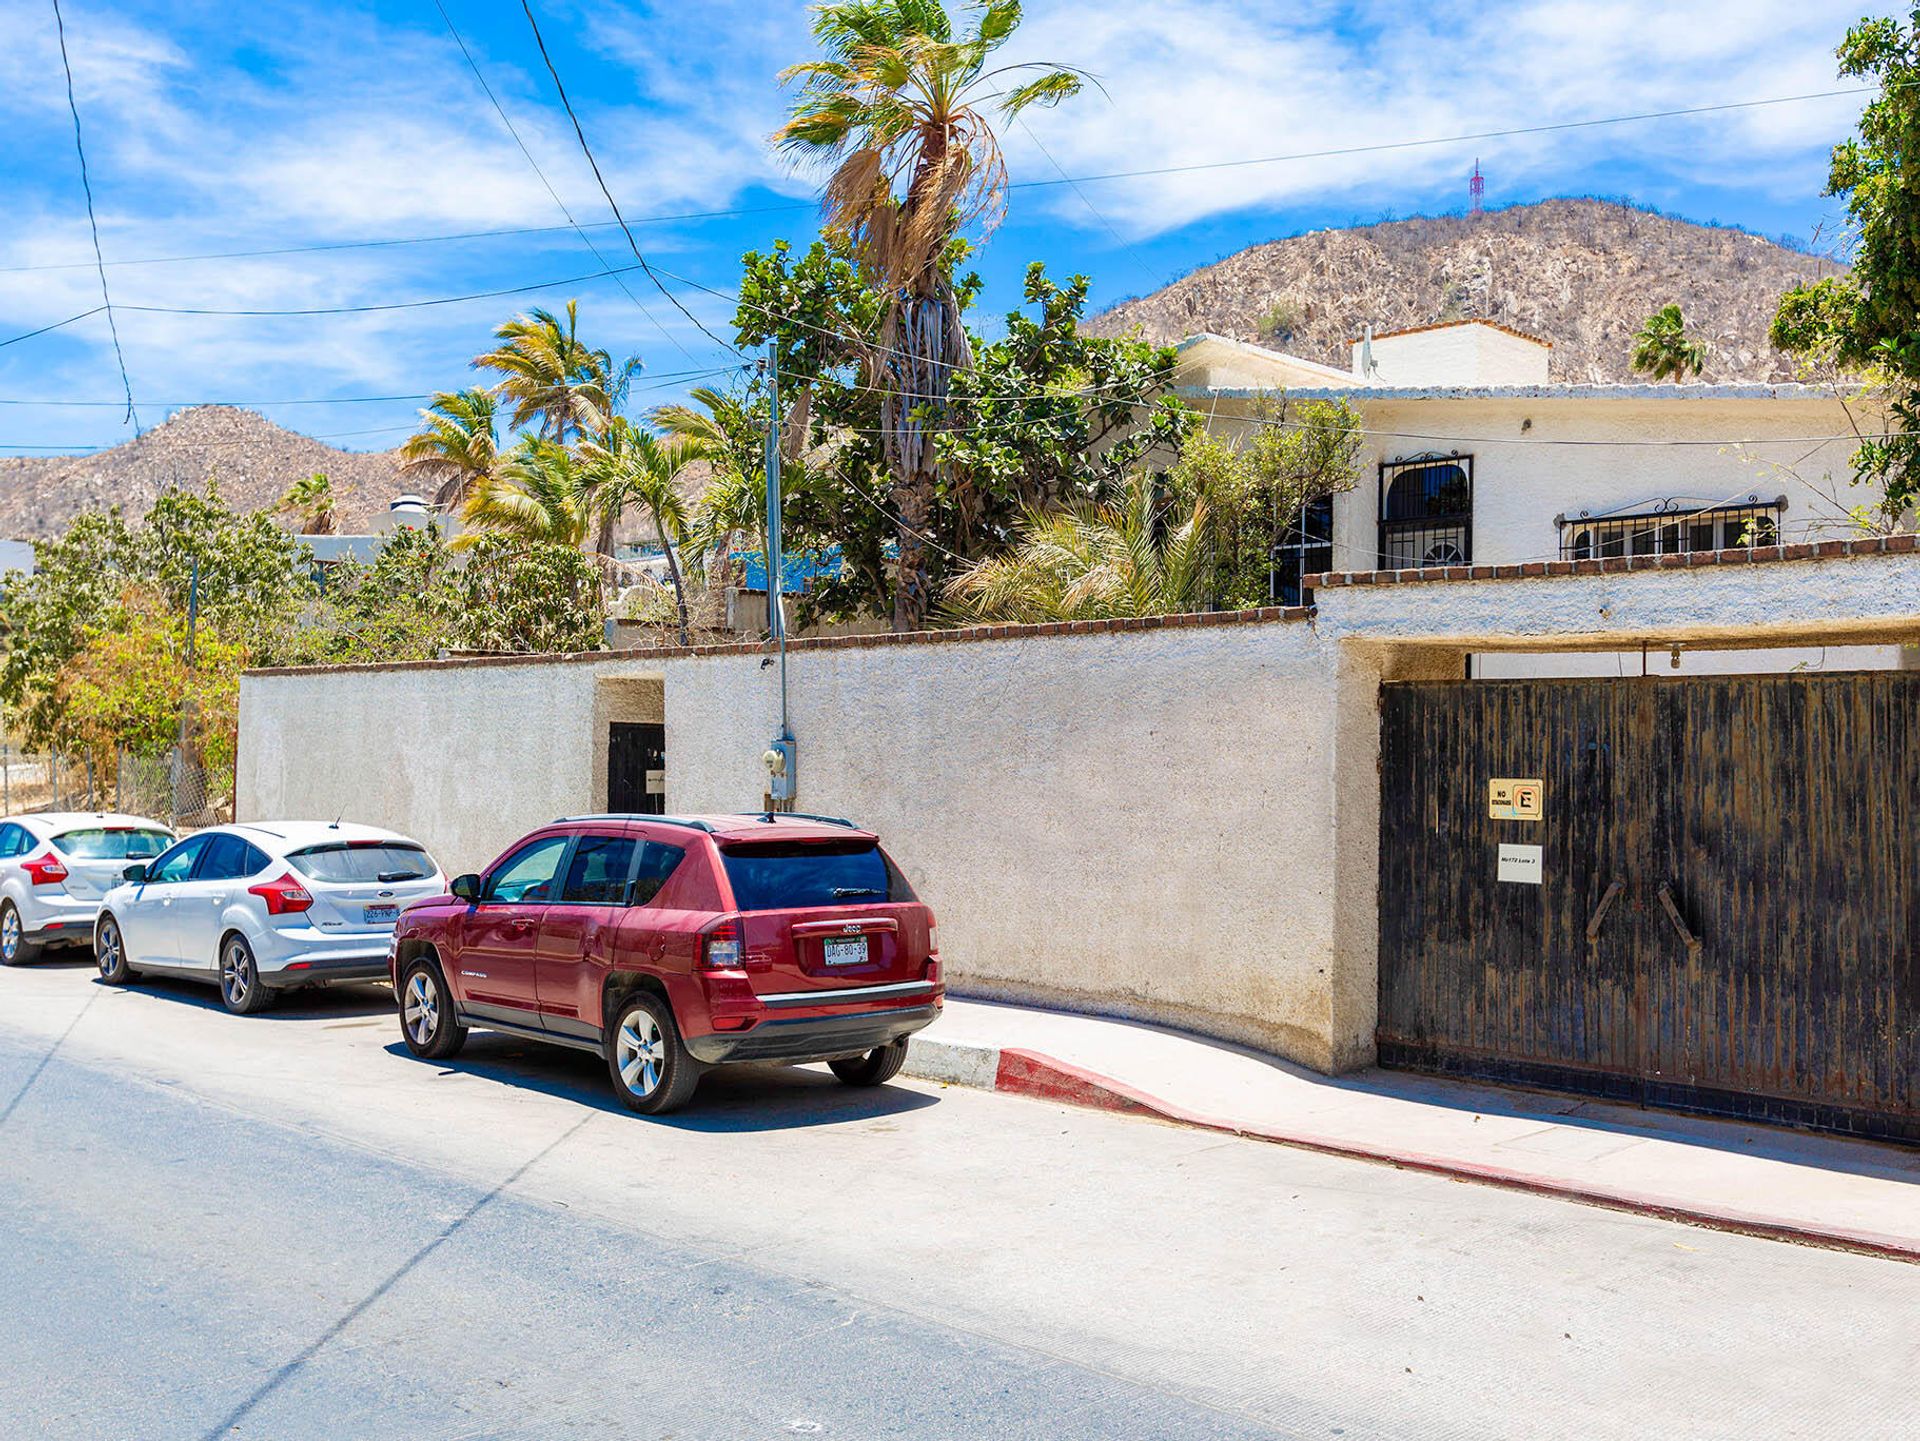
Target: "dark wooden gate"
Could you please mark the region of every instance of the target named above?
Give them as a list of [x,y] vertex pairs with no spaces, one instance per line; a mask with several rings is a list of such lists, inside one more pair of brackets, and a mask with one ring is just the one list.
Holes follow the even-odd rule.
[[608,812],[628,814],[661,814],[664,810],[665,741],[663,723],[610,723],[608,743]]
[[[1920,673],[1873,672],[1709,678],[1418,683],[1383,688],[1379,1049],[1382,1063],[1551,1086],[1610,1097],[1920,1141]],[[1538,779],[1544,788],[1541,820],[1492,819],[1488,786],[1495,779]],[[1540,847],[1538,884],[1496,878],[1500,845]]]

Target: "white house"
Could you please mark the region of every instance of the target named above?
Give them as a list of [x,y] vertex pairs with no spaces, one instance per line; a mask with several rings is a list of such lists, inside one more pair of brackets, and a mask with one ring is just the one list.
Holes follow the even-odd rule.
[[[1549,380],[1550,343],[1486,321],[1463,321],[1355,339],[1350,373],[1217,335],[1197,335],[1181,344],[1176,389],[1220,433],[1245,438],[1261,425],[1293,422],[1263,414],[1283,391],[1286,405],[1343,398],[1359,412],[1366,432],[1358,487],[1313,508],[1275,558],[1274,600],[1297,603],[1302,574],[1504,564],[1718,549],[1853,536],[1849,458],[1867,421],[1829,388],[1791,384],[1553,384]],[[1702,671],[1887,667],[1904,663],[1899,648],[1682,654],[1681,668]],[[1477,657],[1478,674],[1615,674],[1643,665],[1637,651],[1593,656]],[[1651,662],[1671,668],[1670,653]]]

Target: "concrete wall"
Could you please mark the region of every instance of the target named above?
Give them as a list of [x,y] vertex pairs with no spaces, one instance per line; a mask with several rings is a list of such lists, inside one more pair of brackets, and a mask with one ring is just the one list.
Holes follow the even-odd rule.
[[[1463,322],[1374,336],[1371,341],[1355,341],[1352,350],[1354,377],[1375,386],[1545,386],[1549,380],[1551,345],[1483,323]],[[1370,353],[1371,373],[1364,368]]]
[[[939,915],[950,975],[959,990],[1170,1022],[1334,1071],[1370,1060],[1378,982],[1378,688],[1395,680],[1460,678],[1467,654],[1730,648],[1904,646],[1920,640],[1920,552],[1702,566],[1322,586],[1317,617],[1193,617],[1070,633],[1061,627],[1002,627],[941,637],[800,641],[791,649],[791,719],[798,738],[801,809],[853,816],[880,831]],[[477,869],[529,827],[604,805],[606,724],[665,715],[669,811],[755,809],[766,781],[759,759],[779,720],[778,671],[757,647],[704,651],[253,673],[242,681],[239,798],[242,818],[343,816],[393,826],[423,839],[450,869]]]

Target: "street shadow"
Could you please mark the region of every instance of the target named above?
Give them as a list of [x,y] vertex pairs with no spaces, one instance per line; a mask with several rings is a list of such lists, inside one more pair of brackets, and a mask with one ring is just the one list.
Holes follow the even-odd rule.
[[[379,983],[345,983],[337,985],[304,988],[280,992],[269,1009],[251,1015],[231,1017],[236,1023],[263,1024],[311,1022],[377,1024],[379,1017],[393,1015],[394,1003],[390,989]],[[204,1010],[226,1012],[216,983],[169,976],[146,975],[133,986],[111,986],[96,977],[95,984],[110,990],[133,990]]]
[[571,1048],[541,1044],[494,1032],[475,1030],[458,1056],[443,1062],[420,1061],[398,1039],[383,1049],[405,1061],[478,1076],[626,1117],[635,1123],[700,1133],[742,1133],[792,1130],[869,1121],[908,1113],[939,1104],[939,1096],[903,1086],[849,1087],[840,1082],[824,1067],[746,1063],[707,1070],[687,1107],[665,1116],[649,1117],[630,1112],[614,1095],[606,1064],[596,1055]]
[[[1898,1142],[1840,1135],[1796,1127],[1717,1117],[1512,1084],[1474,1081],[1376,1067],[1332,1077],[1254,1049],[1178,1028],[1129,1018],[1089,1014],[1104,1024],[1171,1038],[1223,1054],[1241,1057],[1299,1086],[1300,1106],[1314,1106],[1327,1094],[1367,1095],[1479,1116],[1538,1121],[1541,1126],[1564,1126],[1617,1135],[1629,1141],[1651,1139],[1779,1161],[1840,1173],[1920,1185],[1920,1149]],[[1032,1008],[965,996],[966,1005],[1029,1015]],[[1278,1109],[1278,1125],[1286,1122],[1284,1103]]]

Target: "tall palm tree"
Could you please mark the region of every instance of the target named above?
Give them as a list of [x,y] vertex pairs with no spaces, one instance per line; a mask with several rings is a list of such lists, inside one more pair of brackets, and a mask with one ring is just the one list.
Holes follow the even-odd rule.
[[564,320],[542,308],[511,318],[495,331],[496,347],[474,358],[473,366],[500,372],[503,377],[495,389],[514,406],[508,422],[518,429],[538,420],[540,439],[563,442],[570,436],[604,430],[639,362],[637,356],[616,367],[608,351],[590,349],[579,339],[577,301],[567,301]]
[[332,535],[337,528],[337,502],[330,480],[325,474],[316,472],[293,483],[280,502],[279,509],[299,516],[302,523],[301,533],[307,535]]
[[434,503],[441,508],[462,506],[478,482],[492,472],[499,459],[496,429],[496,398],[491,390],[475,387],[451,393],[435,393],[429,407],[420,411],[423,429],[400,446],[401,470],[421,472],[436,481]]
[[1107,507],[1080,506],[1057,512],[1028,511],[1014,548],[978,562],[949,581],[946,590],[949,613],[967,622],[1044,622],[1182,613],[1203,607],[1212,576],[1206,501],[1196,498],[1184,516],[1169,514],[1157,503],[1153,477],[1143,472],[1130,478],[1122,498]]
[[932,438],[946,412],[950,372],[972,365],[970,347],[945,262],[955,235],[972,223],[990,231],[1004,209],[1007,173],[988,109],[1006,123],[1033,105],[1051,106],[1077,93],[1083,80],[1076,71],[1037,63],[987,68],[991,56],[1010,37],[1022,17],[1019,0],[988,0],[976,5],[972,32],[957,37],[942,0],[838,0],[816,8],[813,31],[824,57],[787,68],[781,79],[803,81],[788,120],[772,138],[786,152],[832,165],[822,198],[826,225],[851,237],[869,281],[891,298],[865,366],[871,383],[883,391],[884,443],[900,525],[893,622],[896,630],[916,629],[930,606],[925,532],[933,509],[938,471]]
[[530,438],[508,451],[494,471],[478,480],[461,514],[468,528],[451,543],[454,550],[468,549],[486,532],[502,532],[533,540],[579,547],[591,531],[590,513],[580,500],[580,479],[573,451],[557,442]]
[[1633,370],[1645,374],[1654,381],[1674,380],[1681,381],[1701,373],[1707,358],[1707,345],[1687,336],[1681,307],[1676,303],[1666,305],[1648,317],[1636,335],[1630,363]]
[[602,438],[584,444],[577,492],[582,506],[600,519],[602,540],[599,553],[611,558],[613,529],[629,507],[643,510],[661,540],[678,608],[680,643],[690,644],[689,609],[677,552],[689,530],[689,510],[677,481],[693,455],[685,441],[661,438],[617,417]]

